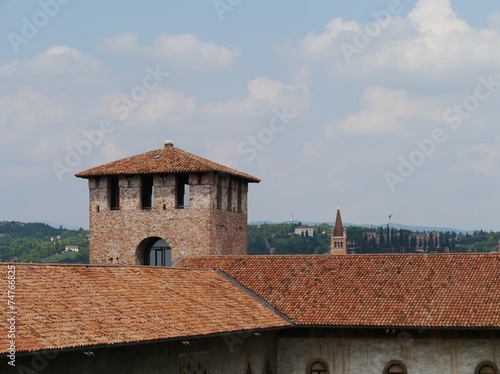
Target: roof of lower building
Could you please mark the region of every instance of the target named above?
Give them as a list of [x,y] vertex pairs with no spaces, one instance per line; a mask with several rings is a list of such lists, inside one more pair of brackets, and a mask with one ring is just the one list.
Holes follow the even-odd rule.
[[195,155],[171,145],[168,145],[163,148],[118,160],[77,173],[76,176],[82,178],[87,178],[99,176],[118,175],[151,174],[184,173],[192,172],[197,173],[214,172],[227,174],[242,178],[250,182],[261,182],[258,178],[231,168],[206,159]]
[[[25,352],[161,340],[175,338],[185,338],[240,331],[288,326],[289,322],[223,275],[211,270],[190,270],[166,268],[132,266],[124,267],[110,266],[2,264],[0,268],[1,278],[7,280],[10,269],[15,268],[15,288],[9,309],[7,302],[7,292],[1,319],[6,322],[10,316],[15,316],[16,340],[16,352]],[[8,324],[3,322],[0,328],[1,340],[0,354],[5,354],[8,347]]]
[[320,325],[354,327],[419,327],[442,328],[500,328],[500,314],[497,309],[500,304],[500,254],[395,254],[389,255],[354,255],[344,256],[322,255],[266,256],[241,256],[185,258],[178,263],[177,267],[219,269],[266,301],[297,325]]
[[[182,339],[243,331],[282,328],[290,326],[434,328],[500,328],[500,254],[395,254],[389,255],[355,255],[343,256],[321,255],[267,256],[212,256],[182,259],[175,268],[139,266],[107,266],[8,264],[0,264],[0,276],[8,280],[9,268],[15,268],[15,292],[10,305],[6,302],[2,317],[6,321],[14,315],[16,331],[16,352],[23,352],[160,341],[170,339]],[[0,328],[3,343],[0,354],[6,354],[9,324],[5,323]]]

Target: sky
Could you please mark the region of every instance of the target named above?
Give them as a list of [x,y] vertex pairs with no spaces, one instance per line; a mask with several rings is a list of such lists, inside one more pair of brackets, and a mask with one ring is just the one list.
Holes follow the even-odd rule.
[[344,222],[363,224],[386,224],[391,213],[393,223],[500,231],[500,15],[495,1],[437,0],[355,0],[348,2],[317,0],[313,4],[292,0],[258,1],[241,0],[171,1],[147,0],[139,2],[80,0],[0,0],[0,216],[0,220],[32,222],[41,221],[88,228],[88,181],[74,177],[76,173],[107,162],[163,147],[166,138],[181,149],[259,177],[262,181],[249,187],[249,221],[268,220],[282,223],[294,215],[296,221],[333,222],[339,204]]

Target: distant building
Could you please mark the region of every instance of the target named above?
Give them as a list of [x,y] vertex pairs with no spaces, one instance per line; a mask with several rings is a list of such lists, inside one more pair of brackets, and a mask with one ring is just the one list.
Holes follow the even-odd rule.
[[432,237],[434,243],[434,247],[439,247],[439,242],[440,234],[441,233],[433,231],[435,232],[414,233],[410,235],[410,241],[412,236],[415,237],[416,241],[416,246],[415,250],[418,252],[424,252],[428,250],[430,238]]
[[297,235],[302,235],[302,234],[306,235],[306,232],[308,236],[313,236],[314,234],[314,227],[307,225],[300,225],[302,226],[297,226],[294,233]]
[[340,208],[337,208],[336,220],[334,228],[331,232],[331,243],[330,254],[347,254],[347,233],[345,227],[343,227],[340,211]]
[[79,252],[79,246],[65,246],[65,252]]

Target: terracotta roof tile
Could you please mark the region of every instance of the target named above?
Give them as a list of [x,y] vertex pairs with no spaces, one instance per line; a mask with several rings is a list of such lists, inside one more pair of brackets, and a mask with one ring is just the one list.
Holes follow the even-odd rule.
[[257,256],[185,258],[178,263],[177,267],[220,269],[272,305],[297,325],[312,325],[382,327],[433,327],[437,328],[460,327],[482,328],[488,327],[500,328],[500,254],[455,254],[451,255],[435,254],[403,255],[360,255],[338,256],[329,255],[305,256]]
[[[220,274],[211,270],[189,270],[153,267],[131,267],[15,264],[16,270],[15,308],[16,314],[16,348],[18,352],[149,341],[223,333],[254,329],[261,329],[288,326],[288,322]],[[9,346],[6,342],[8,326],[4,322],[0,328],[0,354],[5,353]],[[0,278],[5,280],[5,290],[7,285],[8,264],[2,264],[0,268]],[[8,313],[7,301],[5,296],[2,319],[7,322]]]
[[181,173],[192,172],[221,172],[240,177],[251,182],[260,182],[260,179],[250,175],[195,155],[175,147],[163,148],[151,151],[138,155],[125,158],[80,172],[76,176],[82,178],[88,178],[97,176],[116,175],[151,174]]

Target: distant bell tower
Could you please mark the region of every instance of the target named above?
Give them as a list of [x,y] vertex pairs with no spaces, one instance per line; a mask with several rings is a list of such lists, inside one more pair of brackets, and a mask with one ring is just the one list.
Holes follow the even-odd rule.
[[332,254],[343,255],[347,254],[347,234],[346,230],[343,226],[341,216],[340,209],[338,206],[336,217],[335,225],[331,233],[331,244],[330,253]]
[[261,180],[252,176],[200,157],[175,147],[172,141],[166,141],[164,147],[138,155],[119,160],[78,173],[76,177],[88,179],[90,194],[90,264],[103,264],[168,266],[182,257],[201,255],[247,255],[248,242],[247,235],[247,195],[249,183],[257,183]]

